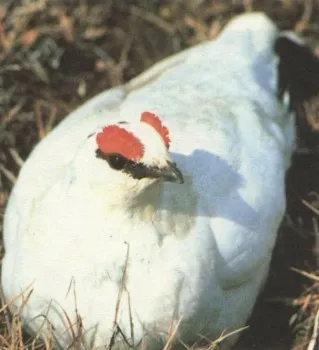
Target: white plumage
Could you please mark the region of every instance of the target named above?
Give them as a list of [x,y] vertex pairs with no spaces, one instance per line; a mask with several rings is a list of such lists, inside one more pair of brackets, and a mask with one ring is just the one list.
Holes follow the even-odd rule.
[[[110,343],[115,328],[120,329],[130,343],[137,344],[146,336],[148,349],[161,348],[160,334],[163,342],[172,325],[182,318],[176,335],[185,342],[194,343],[200,334],[216,339],[224,330],[234,330],[245,325],[258,294],[266,278],[277,231],[285,210],[285,173],[289,165],[295,139],[294,114],[277,97],[277,81],[278,59],[272,50],[279,33],[274,24],[262,13],[242,15],[231,22],[217,39],[187,50],[163,61],[127,84],[103,92],[72,113],[36,147],[24,165],[11,195],[5,216],[4,227],[5,254],[2,270],[2,283],[6,300],[19,294],[32,283],[33,292],[22,310],[23,323],[33,332],[41,331],[43,336],[49,336],[49,322],[54,326],[54,337],[64,350],[73,342],[66,315],[75,323],[77,314],[82,318],[84,336],[83,348],[93,349]],[[184,184],[166,182],[151,178],[138,179],[121,170],[112,169],[107,161],[96,156],[96,135],[105,126],[114,124],[133,133],[144,145],[143,165],[167,170],[174,161],[184,177]],[[172,141],[169,151],[155,128],[139,121],[143,111],[155,112],[169,130]],[[120,348],[126,346],[122,336],[117,334],[114,341]],[[235,336],[224,341],[227,348],[237,340]],[[13,302],[18,308],[21,298]]]

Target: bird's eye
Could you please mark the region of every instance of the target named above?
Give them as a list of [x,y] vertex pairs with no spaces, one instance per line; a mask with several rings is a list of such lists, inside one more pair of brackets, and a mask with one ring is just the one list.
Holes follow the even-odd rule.
[[124,168],[128,161],[126,158],[121,155],[117,154],[110,154],[107,159],[110,166],[112,168],[116,170],[120,170]]

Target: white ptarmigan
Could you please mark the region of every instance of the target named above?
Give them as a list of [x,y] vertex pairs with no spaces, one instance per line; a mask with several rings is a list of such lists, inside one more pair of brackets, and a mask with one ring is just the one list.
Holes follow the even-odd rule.
[[[285,210],[285,174],[294,148],[295,136],[295,113],[291,106],[309,96],[303,92],[302,82],[311,92],[311,79],[318,81],[318,71],[304,78],[303,71],[298,58],[314,59],[308,49],[288,37],[281,36],[277,28],[263,13],[244,14],[231,21],[215,41],[207,42],[166,59],[130,82],[102,93],[79,108],[56,127],[34,150],[22,168],[6,209],[4,224],[5,255],[2,267],[2,282],[5,298],[9,300],[23,292],[27,301],[20,311],[25,327],[46,337],[53,336],[58,346],[65,350],[73,344],[76,331],[81,333],[82,344],[76,348],[93,349],[110,345],[114,348],[123,348],[146,341],[148,349],[161,349],[169,331],[179,322],[175,338],[191,345],[201,335],[215,339],[225,330],[232,331],[244,326],[252,310],[256,298],[266,278],[278,228]],[[223,341],[226,349],[236,341],[237,335]],[[24,300],[20,297],[13,301],[12,308],[19,308]]]

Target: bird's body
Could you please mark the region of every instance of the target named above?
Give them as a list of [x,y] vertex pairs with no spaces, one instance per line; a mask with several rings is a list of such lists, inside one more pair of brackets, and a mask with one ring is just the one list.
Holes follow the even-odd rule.
[[[4,227],[5,256],[3,262],[2,282],[5,296],[9,300],[32,284],[33,291],[22,311],[23,322],[35,333],[39,328],[48,336],[47,319],[55,327],[54,335],[63,349],[73,343],[70,323],[84,334],[85,346],[90,349],[110,344],[115,328],[123,333],[128,342],[136,345],[146,335],[149,349],[158,347],[152,337],[159,334],[165,339],[171,327],[181,319],[177,333],[186,342],[195,342],[199,334],[216,338],[225,330],[235,330],[245,325],[258,294],[266,278],[277,231],[285,210],[285,173],[289,165],[295,139],[294,114],[277,96],[277,73],[278,59],[273,49],[278,32],[273,23],[261,14],[244,15],[232,21],[216,41],[205,43],[169,58],[127,84],[102,93],[74,112],[37,146],[23,167],[11,196],[6,212]],[[130,131],[142,141],[145,151],[143,160],[159,168],[172,160],[183,174],[184,184],[133,178],[116,170],[108,170],[108,163],[96,156],[96,135],[104,126],[113,124]],[[145,110],[157,114],[168,129],[172,140],[169,152],[155,130],[138,119]],[[125,342],[120,334],[114,340],[121,347]],[[235,341],[234,337],[229,339],[229,346]],[[21,298],[14,303],[19,306]]]

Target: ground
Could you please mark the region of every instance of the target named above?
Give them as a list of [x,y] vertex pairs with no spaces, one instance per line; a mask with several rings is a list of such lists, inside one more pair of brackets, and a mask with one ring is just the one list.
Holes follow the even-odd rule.
[[[162,58],[203,41],[214,38],[231,17],[244,11],[263,10],[283,29],[295,29],[319,54],[319,6],[315,0],[276,1],[228,0],[153,0],[102,1],[76,0],[63,1],[53,0],[0,1],[0,231],[6,203],[21,164],[38,141],[43,137],[72,110],[100,91],[129,80]],[[298,146],[291,169],[287,177],[287,193],[288,209],[280,230],[267,284],[256,306],[255,311],[236,349],[301,349],[314,350],[316,339],[311,342],[319,316],[319,285],[318,266],[319,238],[318,234],[319,192],[319,137],[316,131],[318,124],[316,109],[307,109],[307,117],[312,127],[299,135]],[[5,305],[0,311],[0,349],[25,349],[30,340],[27,336],[22,338],[18,320],[10,318]],[[37,349],[44,349],[44,345],[38,344]]]

